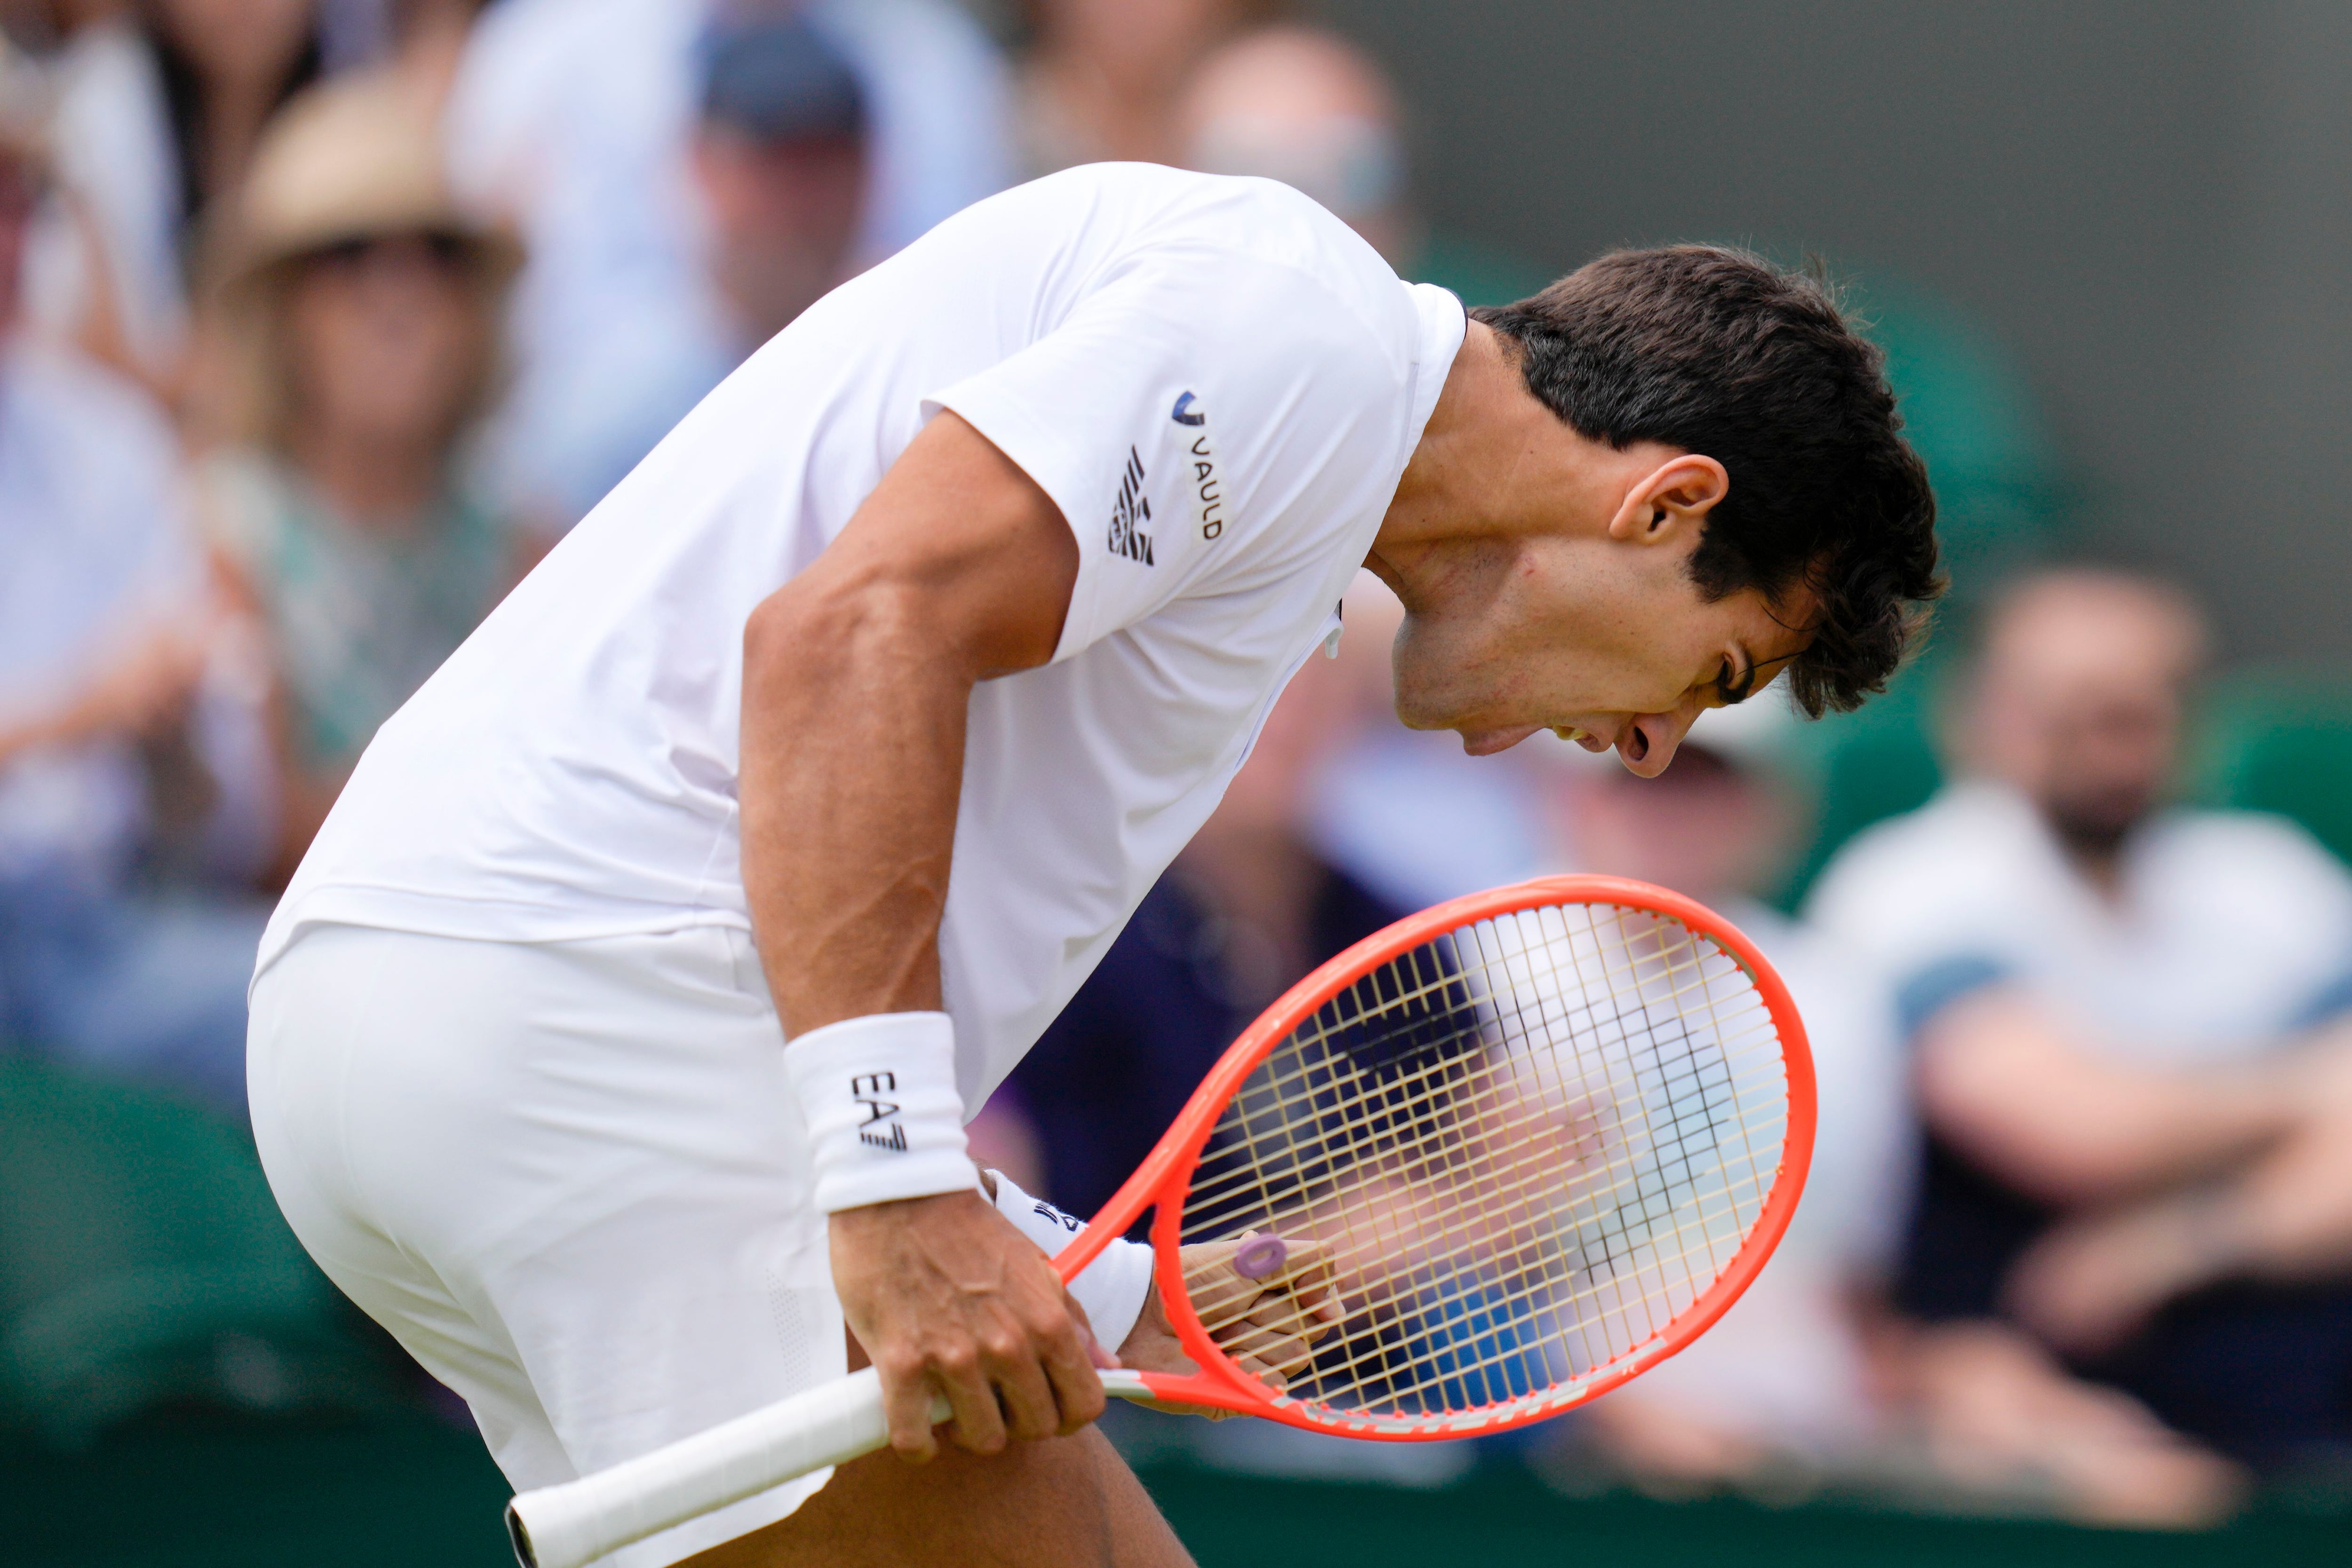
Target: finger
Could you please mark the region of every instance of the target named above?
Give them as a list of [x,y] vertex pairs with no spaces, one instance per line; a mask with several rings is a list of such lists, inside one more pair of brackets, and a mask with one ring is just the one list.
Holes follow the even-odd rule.
[[1206,1325],[1245,1307],[1262,1292],[1261,1285],[1233,1273],[1221,1260],[1215,1267],[1187,1274],[1187,1293],[1194,1311]]
[[1038,1361],[1045,1379],[1049,1385],[1058,1419],[1050,1424],[1050,1430],[1067,1437],[1101,1416],[1107,1400],[1092,1352],[1100,1354],[1089,1328],[1081,1333],[1082,1311],[1074,1317],[1062,1317],[1057,1330],[1037,1336]]
[[1320,1336],[1341,1321],[1337,1301],[1328,1296],[1313,1301],[1293,1294],[1276,1292],[1259,1297],[1240,1317],[1262,1327],[1276,1328],[1282,1332]]
[[1000,1411],[1011,1438],[1034,1441],[1055,1434],[1062,1425],[1056,1394],[1028,1336],[1009,1324],[984,1341],[982,1374],[995,1392]]
[[993,1389],[982,1374],[978,1345],[967,1338],[950,1349],[933,1354],[928,1370],[950,1405],[954,1442],[969,1451],[989,1455],[1002,1450],[1006,1439],[1005,1423]]
[[1236,1336],[1223,1346],[1227,1354],[1238,1362],[1254,1362],[1282,1371],[1286,1376],[1297,1375],[1312,1364],[1313,1349],[1303,1338],[1276,1333],[1256,1331]]
[[1235,1356],[1235,1363],[1246,1373],[1277,1393],[1286,1392],[1289,1379],[1275,1366],[1253,1355]]
[[887,1354],[874,1361],[881,1380],[890,1448],[903,1459],[915,1464],[926,1463],[937,1454],[937,1443],[931,1421],[932,1386],[917,1354]]

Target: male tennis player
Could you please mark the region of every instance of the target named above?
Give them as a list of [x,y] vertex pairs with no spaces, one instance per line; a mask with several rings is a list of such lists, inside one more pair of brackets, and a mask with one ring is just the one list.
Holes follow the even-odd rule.
[[1006,1183],[979,1192],[961,1127],[1062,1006],[1220,795],[1286,678],[1339,631],[1333,607],[1367,564],[1408,608],[1394,653],[1402,717],[1490,754],[1551,727],[1657,773],[1700,708],[1748,695],[1781,671],[1808,707],[1853,706],[1888,674],[1935,580],[1930,496],[1871,350],[1814,284],[1722,249],[1612,255],[1522,304],[1469,320],[1452,295],[1402,283],[1342,224],[1283,185],[1114,164],[1067,172],[979,204],[816,305],[713,393],[568,538],[376,738],[279,908],[258,960],[250,1065],[254,1123],[270,1179],[299,1235],[336,1281],[468,1403],[509,1479],[529,1489],[596,1470],[844,1372],[850,1341],[881,1369],[898,1455],[931,1457],[930,1391],[951,1401],[955,1451],[921,1469],[887,1454],[777,1489],[614,1555],[618,1563],[1181,1563],[1183,1551],[1098,1434],[1098,1359],[1175,1364],[1141,1260],[1116,1248],[1066,1296],[1036,1245],[1063,1232]]

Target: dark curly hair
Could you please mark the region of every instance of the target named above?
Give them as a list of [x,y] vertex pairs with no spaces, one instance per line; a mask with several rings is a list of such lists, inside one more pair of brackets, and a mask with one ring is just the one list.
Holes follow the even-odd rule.
[[1649,440],[1717,458],[1729,474],[1730,490],[1710,513],[1689,570],[1710,601],[1752,587],[1774,601],[1801,584],[1818,598],[1821,612],[1810,644],[1790,667],[1790,695],[1808,715],[1851,710],[1885,685],[1926,623],[1928,603],[1941,592],[1932,497],[1924,465],[1905,441],[1881,351],[1850,323],[1819,270],[1793,273],[1732,247],[1686,246],[1609,253],[1526,300],[1470,312],[1509,341],[1528,390],[1580,434],[1617,448]]

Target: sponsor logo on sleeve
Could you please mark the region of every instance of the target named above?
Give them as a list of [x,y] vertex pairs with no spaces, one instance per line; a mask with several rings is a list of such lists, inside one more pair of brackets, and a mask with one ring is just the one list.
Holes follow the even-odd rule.
[[1132,444],[1107,531],[1109,552],[1149,567],[1154,565],[1151,536],[1141,526],[1150,520],[1150,504],[1142,490],[1146,472],[1136,449]]
[[1197,432],[1188,440],[1182,462],[1188,469],[1187,485],[1192,522],[1204,542],[1216,540],[1224,529],[1227,514],[1213,448],[1206,426],[1206,415],[1194,392],[1188,390],[1178,398],[1171,413],[1173,423]]

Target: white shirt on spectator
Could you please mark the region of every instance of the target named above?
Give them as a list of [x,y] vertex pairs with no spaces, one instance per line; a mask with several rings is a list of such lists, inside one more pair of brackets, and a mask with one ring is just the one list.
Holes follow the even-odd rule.
[[1287,186],[1135,165],[1097,165],[1038,182],[972,208],[814,306],[713,392],[551,554],[375,739],[289,890],[262,949],[264,966],[305,923],[332,921],[475,938],[540,941],[717,925],[749,927],[736,813],[743,627],[754,606],[819,555],[934,412],[951,409],[1008,455],[1051,496],[1076,536],[1080,566],[1058,650],[1048,667],[983,684],[973,697],[941,956],[967,1105],[975,1112],[1090,971],[1148,889],[1215,805],[1288,675],[1339,629],[1333,610],[1366,554],[1466,331],[1460,302],[1436,287],[1405,285],[1346,226]]
[[[206,590],[205,572],[181,506],[178,443],[158,411],[134,388],[70,352],[20,340],[0,346],[0,727],[72,700],[96,674],[163,620],[196,615]],[[108,738],[34,748],[0,767],[0,875],[44,864],[104,886],[125,874],[149,826],[143,774],[128,741]],[[224,668],[200,696],[195,738],[224,798],[211,825],[209,857],[222,873],[254,871],[267,849],[265,756],[255,707],[236,691],[236,671]]]
[[2091,1034],[2137,1062],[2182,1065],[2242,1060],[2268,1049],[2352,969],[2352,875],[2306,832],[2281,817],[2184,809],[2162,813],[2131,836],[2122,854],[2119,897],[2111,904],[2074,869],[2036,809],[2022,794],[1988,780],[1949,785],[1924,809],[1867,829],[1832,860],[1808,903],[1814,921],[1877,959],[1904,986],[1914,986],[1945,966],[1971,965],[2033,988]]

